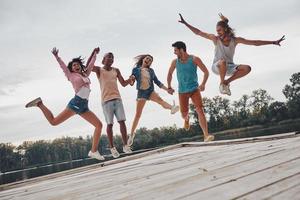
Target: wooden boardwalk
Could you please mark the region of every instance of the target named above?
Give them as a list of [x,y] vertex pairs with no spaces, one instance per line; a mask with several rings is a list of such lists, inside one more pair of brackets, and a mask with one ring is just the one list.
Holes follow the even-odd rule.
[[134,200],[145,199],[161,199],[165,200],[174,199],[275,199],[283,200],[300,199],[300,137],[294,133],[288,133],[274,136],[213,142],[209,143],[185,143],[172,146],[162,149],[131,156],[103,163],[24,181],[20,183],[9,184],[1,187],[0,196],[1,200],[27,199],[58,200],[68,199],[72,200],[81,199],[99,199],[103,200],[122,199]]

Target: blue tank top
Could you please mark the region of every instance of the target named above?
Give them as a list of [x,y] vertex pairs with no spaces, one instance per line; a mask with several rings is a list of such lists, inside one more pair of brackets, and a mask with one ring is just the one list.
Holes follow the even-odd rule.
[[195,91],[198,87],[199,86],[198,81],[197,71],[197,67],[193,62],[193,57],[191,56],[190,55],[186,63],[182,63],[178,58],[176,61],[176,67],[178,83],[179,89],[178,87],[178,92],[181,93],[186,93]]

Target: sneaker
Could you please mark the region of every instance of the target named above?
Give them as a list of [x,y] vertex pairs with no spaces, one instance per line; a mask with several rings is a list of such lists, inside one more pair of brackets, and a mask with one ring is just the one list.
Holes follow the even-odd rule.
[[91,159],[92,158],[99,160],[105,160],[105,158],[97,151],[95,152],[89,151],[88,155]]
[[231,96],[230,85],[228,84],[229,85],[224,85],[224,94],[228,94],[226,95]]
[[226,94],[226,90],[225,89],[226,85],[222,83],[219,85],[219,90],[221,94]]
[[188,120],[184,120],[184,128],[187,132],[190,128],[189,118]]
[[127,142],[127,144],[130,148],[132,146],[135,135],[136,134],[131,133],[133,134],[130,134]]
[[39,106],[38,105],[41,101],[42,103],[42,99],[39,97],[31,101],[25,105],[26,108],[33,107]]
[[214,136],[212,135],[208,135],[208,136],[204,138],[204,142],[209,142],[214,140]]
[[127,145],[123,146],[123,152],[126,153],[132,153],[132,152],[131,148]]
[[116,148],[114,147],[112,148],[110,148],[111,153],[113,157],[114,158],[118,158],[120,155]]
[[179,111],[179,106],[177,106],[175,105],[175,101],[173,101],[173,104],[171,110],[171,114],[174,114]]

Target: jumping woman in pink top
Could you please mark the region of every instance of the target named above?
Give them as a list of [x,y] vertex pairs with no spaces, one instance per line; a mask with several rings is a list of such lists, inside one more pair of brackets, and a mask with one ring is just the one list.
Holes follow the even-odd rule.
[[98,145],[101,133],[102,125],[101,121],[97,117],[93,112],[89,110],[88,105],[88,100],[90,92],[90,80],[88,77],[93,69],[96,58],[96,56],[100,51],[99,47],[94,49],[91,59],[88,63],[86,68],[83,64],[83,60],[81,57],[75,58],[70,61],[67,66],[58,55],[59,50],[53,47],[52,53],[55,57],[66,76],[69,81],[71,82],[75,92],[75,97],[69,102],[67,106],[58,116],[54,117],[52,113],[43,103],[40,97],[26,104],[25,108],[32,107],[36,107],[40,108],[46,118],[51,125],[55,126],[63,122],[77,113],[79,115],[95,127],[92,148],[88,154],[89,157],[101,160],[105,159],[98,151]]

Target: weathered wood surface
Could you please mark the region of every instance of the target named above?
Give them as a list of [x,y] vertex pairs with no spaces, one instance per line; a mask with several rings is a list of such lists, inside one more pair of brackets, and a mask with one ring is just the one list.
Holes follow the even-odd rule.
[[256,138],[212,142],[208,144],[200,143],[185,143],[150,152],[127,157],[91,166],[25,181],[18,183],[3,186],[0,195],[0,200],[25,199],[49,199],[53,200],[60,199],[155,199],[258,199],[300,199],[300,137],[292,133],[279,135]]

